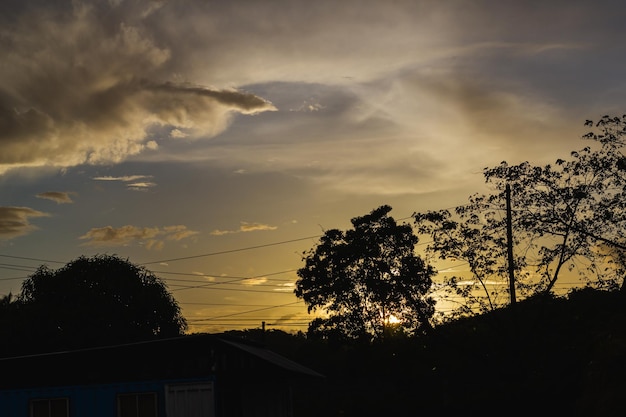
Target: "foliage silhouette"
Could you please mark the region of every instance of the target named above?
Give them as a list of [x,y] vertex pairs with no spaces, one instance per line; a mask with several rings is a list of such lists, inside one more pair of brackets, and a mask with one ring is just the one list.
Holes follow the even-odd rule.
[[306,265],[297,272],[299,278],[296,283],[295,294],[306,302],[309,312],[317,309],[327,315],[314,319],[309,326],[309,334],[340,340],[358,340],[362,341],[381,340],[389,336],[391,330],[413,333],[426,329],[434,312],[434,300],[427,296],[435,270],[414,253],[417,237],[413,234],[412,227],[406,224],[398,225],[394,219],[388,215],[391,210],[390,206],[385,205],[373,210],[370,214],[352,219],[353,229],[344,232],[336,229],[326,231],[315,248],[302,254]]
[[149,271],[116,256],[98,255],[91,258],[79,257],[56,271],[42,266],[23,282],[21,291],[11,312],[19,327],[27,330],[26,334],[16,335],[16,344],[26,351],[42,351],[124,343],[160,337],[171,337],[183,334],[187,327],[186,322],[177,303],[161,280]]
[[[418,234],[429,234],[434,242],[427,247],[429,254],[442,258],[468,261],[474,282],[469,286],[466,278],[459,287],[460,277],[451,277],[448,282],[452,291],[465,297],[466,304],[460,312],[491,310],[503,305],[508,298],[507,285],[486,285],[487,280],[503,284],[508,278],[506,274],[505,187],[510,185],[513,207],[512,218],[515,247],[520,249],[515,260],[516,290],[525,296],[551,292],[565,271],[576,271],[583,283],[591,283],[598,288],[613,289],[622,283],[625,271],[623,233],[626,226],[626,158],[622,152],[626,138],[626,118],[604,116],[595,125],[590,120],[585,123],[597,130],[582,136],[592,144],[572,153],[568,159],[557,159],[553,165],[537,166],[526,162],[516,165],[502,164],[484,170],[485,181],[495,189],[492,195],[472,195],[467,205],[459,206],[453,214],[448,210],[414,214]],[[482,291],[483,297],[477,297],[477,289]]]
[[299,335],[292,335],[290,351],[284,343],[284,355],[310,367],[326,376],[311,396],[295,399],[299,416],[339,415],[343,416],[418,415],[478,415],[482,416],[523,415],[624,416],[623,395],[625,388],[626,358],[623,353],[626,348],[626,300],[622,292],[587,289],[573,291],[568,297],[539,294],[519,301],[517,307],[525,319],[515,328],[505,326],[510,317],[508,309],[496,309],[481,315],[461,318],[437,325],[428,334],[393,340],[389,343],[333,345],[329,340],[308,337],[304,342]]

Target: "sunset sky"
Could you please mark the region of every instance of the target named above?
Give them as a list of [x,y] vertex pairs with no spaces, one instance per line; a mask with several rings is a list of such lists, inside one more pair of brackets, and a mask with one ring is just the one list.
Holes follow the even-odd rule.
[[395,219],[407,221],[412,212],[452,207],[464,203],[470,194],[484,191],[482,169],[503,161],[549,163],[583,146],[584,120],[624,114],[626,93],[626,7],[619,1],[418,0],[410,1],[144,1],[140,0],[46,1],[2,0],[0,10],[0,295],[19,292],[22,280],[44,262],[54,269],[81,255],[115,254],[147,267],[166,281],[194,331],[260,327],[261,321],[288,330],[304,329],[310,318],[292,290],[303,251],[311,249],[325,229],[350,227],[350,220],[386,203]]

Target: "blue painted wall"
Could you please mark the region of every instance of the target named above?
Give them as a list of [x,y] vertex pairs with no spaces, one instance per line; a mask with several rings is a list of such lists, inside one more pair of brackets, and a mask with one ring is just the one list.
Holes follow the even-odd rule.
[[70,417],[116,417],[117,395],[123,393],[156,392],[158,400],[159,416],[165,416],[165,388],[167,384],[204,382],[213,381],[212,377],[198,379],[168,380],[131,382],[95,385],[33,388],[10,390],[0,390],[0,417],[29,417],[29,401],[33,399],[60,398],[69,398]]

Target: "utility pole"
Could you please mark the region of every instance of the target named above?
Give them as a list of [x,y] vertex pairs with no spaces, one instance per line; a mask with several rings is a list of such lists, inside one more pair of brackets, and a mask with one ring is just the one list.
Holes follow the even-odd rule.
[[508,267],[509,278],[510,300],[510,304],[512,307],[516,305],[514,266],[513,249],[512,220],[511,197],[511,192],[510,185],[506,183],[506,205],[507,227],[507,245]]

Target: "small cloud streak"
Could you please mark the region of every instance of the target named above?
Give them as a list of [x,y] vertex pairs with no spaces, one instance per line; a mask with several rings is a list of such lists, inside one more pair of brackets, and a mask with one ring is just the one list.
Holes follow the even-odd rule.
[[[459,286],[475,286],[480,284],[480,282],[476,280],[464,280],[457,282],[458,287]],[[508,285],[508,282],[504,281],[490,280],[483,280],[483,284],[486,285],[492,285],[497,286],[504,285]]]
[[179,241],[190,237],[198,234],[200,232],[188,230],[186,226],[182,225],[176,225],[174,226],[168,226],[163,228],[163,232],[167,235],[167,239],[170,240]]
[[36,195],[36,197],[53,201],[59,204],[69,204],[74,203],[70,196],[76,193],[71,192],[45,192]]
[[165,244],[164,240],[175,241],[179,241],[189,238],[198,234],[199,232],[188,230],[186,226],[182,225],[169,226],[161,228],[155,227],[151,228],[147,227],[139,227],[130,225],[126,225],[119,228],[109,226],[98,228],[93,228],[85,234],[79,237],[79,239],[88,241],[83,246],[127,246],[136,242],[143,244],[146,249],[151,250],[161,250]]
[[136,183],[132,183],[127,185],[128,188],[132,190],[141,191],[151,188],[157,185],[153,182],[138,182]]
[[91,178],[94,180],[99,181],[111,181],[130,182],[148,178],[152,178],[152,176],[142,175],[131,175],[129,176],[120,176],[116,177],[110,176],[105,176]]
[[257,277],[253,278],[250,278],[242,281],[242,284],[245,285],[254,286],[263,284],[267,282],[269,280],[265,277]]
[[141,180],[150,179],[154,177],[147,175],[132,175],[128,176],[121,176],[117,177],[109,176],[95,177],[91,179],[98,181],[104,181],[121,182],[126,183],[127,188],[131,190],[138,191],[144,191],[157,185],[156,183],[149,181],[139,181]]
[[208,275],[202,272],[196,271],[192,271],[192,274],[196,275],[196,276],[204,278],[206,281],[211,282],[215,282],[216,280],[216,278],[214,276]]
[[39,217],[48,217],[49,214],[26,207],[17,207],[5,206],[0,208],[0,239],[4,239],[6,240],[25,235],[37,229],[37,227],[29,223],[29,219]]
[[274,291],[281,292],[293,292],[295,285],[294,283],[286,283],[278,285],[278,288],[274,289]]
[[221,230],[217,229],[211,232],[210,234],[215,236],[219,236],[229,234],[248,232],[259,231],[275,230],[279,227],[260,223],[251,223],[241,221],[239,229],[235,230]]

